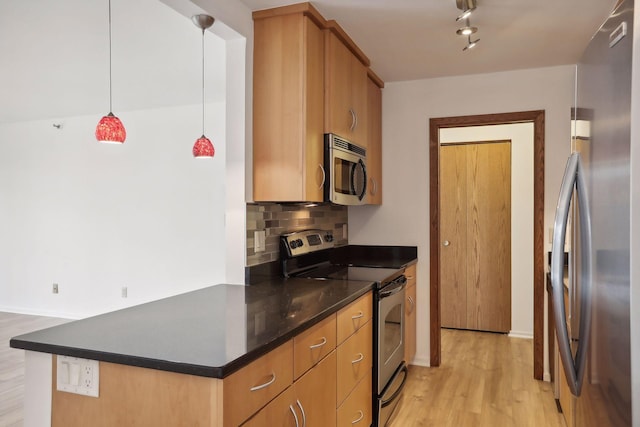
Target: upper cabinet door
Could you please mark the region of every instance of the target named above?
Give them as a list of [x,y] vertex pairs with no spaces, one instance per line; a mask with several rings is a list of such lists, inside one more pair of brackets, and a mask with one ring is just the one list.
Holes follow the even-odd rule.
[[325,176],[323,161],[324,91],[324,36],[322,30],[314,21],[302,13],[254,17],[253,170],[253,200],[258,201],[289,202],[302,201],[323,202],[323,187]]
[[325,33],[325,97],[325,132],[334,133],[356,144],[366,148],[368,144],[367,139],[367,68],[332,31],[328,30]]
[[367,140],[368,144],[366,156],[366,161],[368,177],[369,181],[367,187],[368,194],[367,199],[367,204],[382,205],[382,103],[382,91],[378,84],[371,79],[367,77]]

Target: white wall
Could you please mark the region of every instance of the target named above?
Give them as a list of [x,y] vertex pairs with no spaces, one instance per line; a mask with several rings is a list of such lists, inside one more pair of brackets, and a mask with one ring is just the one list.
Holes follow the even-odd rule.
[[546,110],[545,137],[545,230],[552,225],[557,193],[570,147],[570,109],[573,99],[573,66],[554,67],[487,74],[392,83],[388,83],[383,91],[383,205],[379,207],[370,206],[349,208],[350,244],[366,244],[413,245],[418,246],[418,348],[415,362],[429,365],[429,191],[428,146],[429,118],[535,110]]
[[[88,316],[222,282],[225,278],[224,208],[225,190],[225,104],[207,104],[207,132],[217,151],[213,160],[196,160],[191,153],[192,144],[201,134],[201,105],[119,113],[127,131],[127,141],[122,145],[98,144],[93,135],[98,117],[88,116],[0,125],[0,297],[0,310],[42,314],[75,318]],[[54,282],[59,284],[60,293],[54,296],[51,287]],[[128,298],[121,298],[121,286],[128,286]],[[54,128],[52,123],[62,123],[62,129]]]
[[[533,230],[534,226],[533,209],[534,182],[533,178],[534,132],[533,122],[516,124],[440,129],[440,143],[510,140],[511,144],[511,291],[511,336],[533,338]],[[441,309],[446,310],[446,306]]]

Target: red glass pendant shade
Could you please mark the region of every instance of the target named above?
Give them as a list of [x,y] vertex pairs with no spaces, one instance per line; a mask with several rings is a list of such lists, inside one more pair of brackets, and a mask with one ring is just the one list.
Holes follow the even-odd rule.
[[112,112],[102,118],[99,122],[96,128],[95,135],[98,142],[111,143],[124,143],[126,136],[126,131],[122,123],[118,117],[114,116]]
[[209,139],[203,135],[198,139],[197,139],[193,147],[193,156],[196,158],[213,158],[215,153],[215,149],[214,149],[213,145]]

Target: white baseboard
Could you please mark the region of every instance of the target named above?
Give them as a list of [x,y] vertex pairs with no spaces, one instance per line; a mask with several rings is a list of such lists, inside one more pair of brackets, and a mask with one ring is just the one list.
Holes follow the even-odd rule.
[[430,359],[428,358],[416,355],[413,360],[409,363],[412,365],[420,366],[425,367],[430,367]]
[[533,339],[533,335],[531,332],[513,331],[509,331],[511,332],[507,335],[511,338]]
[[5,312],[10,313],[30,315],[38,316],[51,317],[73,320],[77,320],[83,318],[73,314],[44,310],[36,310],[23,308],[0,306],[0,312]]

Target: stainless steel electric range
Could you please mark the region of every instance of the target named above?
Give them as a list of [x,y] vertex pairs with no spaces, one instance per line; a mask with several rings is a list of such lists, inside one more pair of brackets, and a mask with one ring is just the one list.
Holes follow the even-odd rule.
[[352,265],[337,260],[332,255],[334,240],[331,231],[315,230],[307,230],[281,235],[282,270],[285,277],[299,277],[322,280],[351,280],[371,282],[374,286],[374,301],[373,372],[373,381],[372,400],[374,419],[374,426],[385,426],[399,402],[406,379],[407,373],[404,357],[405,332],[404,309],[406,278],[403,269],[368,267]]

